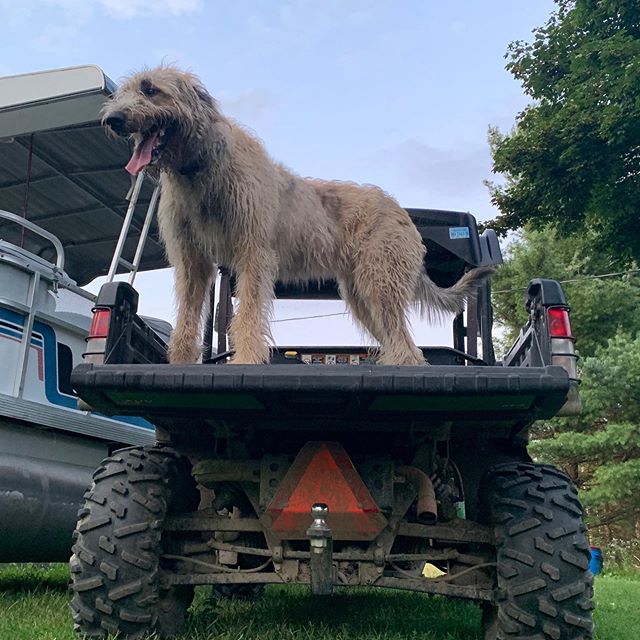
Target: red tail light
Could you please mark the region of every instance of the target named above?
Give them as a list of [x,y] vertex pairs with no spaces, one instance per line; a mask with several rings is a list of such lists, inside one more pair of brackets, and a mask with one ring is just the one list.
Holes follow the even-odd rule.
[[556,308],[548,308],[548,319],[549,333],[551,337],[572,338],[572,334],[569,317],[569,311],[565,308]]
[[111,309],[95,309],[93,313],[92,322],[89,332],[88,339],[101,338],[105,338],[108,336],[110,321],[110,317]]

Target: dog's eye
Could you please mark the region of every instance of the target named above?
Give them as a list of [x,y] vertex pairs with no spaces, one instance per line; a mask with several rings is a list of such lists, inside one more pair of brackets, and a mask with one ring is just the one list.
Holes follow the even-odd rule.
[[158,94],[159,90],[155,87],[148,81],[143,81],[141,84],[141,92],[148,97],[152,97]]

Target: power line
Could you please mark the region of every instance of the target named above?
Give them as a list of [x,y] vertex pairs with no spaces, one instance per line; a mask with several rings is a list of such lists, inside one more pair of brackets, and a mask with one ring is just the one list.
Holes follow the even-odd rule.
[[335,313],[312,315],[308,316],[286,318],[273,320],[270,322],[274,323],[301,320],[312,319],[328,317],[335,316],[344,316],[348,314],[348,312],[341,312]]
[[[640,269],[633,269],[631,270],[593,275],[589,275],[576,278],[557,281],[562,284],[581,281],[593,279],[598,279],[618,276],[623,275],[629,275],[637,273],[640,273]],[[505,290],[500,290],[492,291],[493,294],[498,294],[527,291],[527,287],[521,287]]]
[[[558,281],[561,284],[575,282],[592,279],[598,279],[640,273],[640,269],[633,269],[631,270],[601,274],[583,276],[578,278],[569,279]],[[348,315],[348,312],[344,312],[330,313],[296,317],[292,317],[272,320],[271,323],[276,323],[303,320],[331,317],[342,316]],[[526,291],[528,287],[521,287],[505,290],[500,290],[492,291],[492,294],[500,294]]]

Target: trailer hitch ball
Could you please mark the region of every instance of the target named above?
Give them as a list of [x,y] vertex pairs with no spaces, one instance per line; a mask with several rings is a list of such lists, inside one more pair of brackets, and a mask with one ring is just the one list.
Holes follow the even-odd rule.
[[323,548],[327,547],[327,539],[331,537],[331,531],[326,523],[329,510],[327,505],[322,503],[316,503],[311,508],[311,514],[313,518],[313,522],[307,531],[312,549],[317,553],[321,553]]
[[326,522],[329,511],[328,506],[322,503],[316,503],[310,508],[313,521],[307,532],[310,542],[310,553],[311,592],[318,595],[327,595],[331,593],[333,585],[333,564],[332,557],[333,553],[332,536],[331,531]]

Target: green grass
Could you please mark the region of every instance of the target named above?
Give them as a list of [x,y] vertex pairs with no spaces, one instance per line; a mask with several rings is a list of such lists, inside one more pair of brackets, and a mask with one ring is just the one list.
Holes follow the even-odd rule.
[[[440,597],[428,598],[418,594],[391,591],[359,590],[342,591],[328,598],[311,597],[304,587],[268,587],[265,597],[253,603],[229,601],[215,607],[209,602],[207,589],[199,590],[192,612],[188,633],[183,636],[184,640],[433,640],[480,640],[480,613],[477,607],[469,603],[449,601]],[[68,607],[68,573],[65,565],[54,565],[47,569],[24,565],[6,565],[0,569],[0,638],[4,640],[77,640],[73,634]],[[596,580],[596,640],[637,640],[640,627],[640,581],[625,577],[601,577]]]
[[640,582],[636,574],[635,578],[625,577],[612,577],[604,576],[596,579],[595,587],[596,605],[594,616],[597,632],[595,637],[599,640],[632,640],[639,637],[640,629]]

